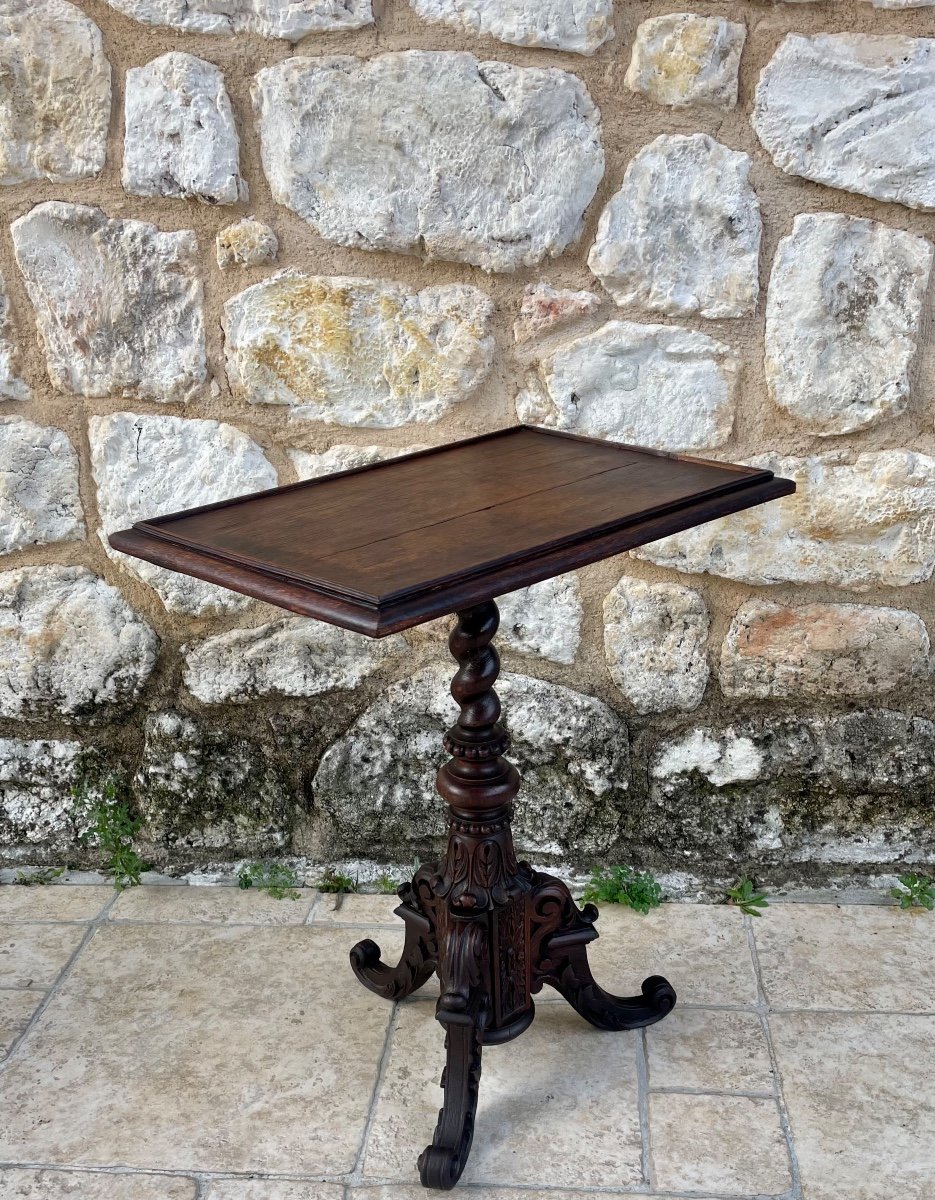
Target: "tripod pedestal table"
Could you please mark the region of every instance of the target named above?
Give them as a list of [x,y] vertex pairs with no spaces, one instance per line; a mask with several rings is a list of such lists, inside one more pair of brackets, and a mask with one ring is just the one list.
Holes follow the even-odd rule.
[[510,739],[499,719],[496,597],[703,522],[788,494],[795,486],[768,471],[697,460],[522,426],[359,469],[146,521],[109,538],[117,550],[366,635],[380,637],[453,612],[458,616],[448,642],[457,667],[450,690],[461,711],[443,740],[448,759],[438,772],[437,789],[448,808],[449,838],[443,861],[421,867],[400,892],[406,944],[398,964],[385,964],[374,941],[362,940],[350,950],[351,965],[359,981],[385,999],[398,1001],[438,975],[440,991],[436,1014],[445,1031],[447,1063],[442,1077],[443,1103],[431,1142],[418,1160],[425,1186],[449,1190],[459,1180],[471,1148],[484,1047],[517,1038],[533,1021],[535,994],[548,984],[598,1029],[624,1031],[652,1024],[673,1010],[676,992],[661,975],[644,980],[638,994],[621,998],[605,992],[591,976],[586,946],[597,936],[595,906],[577,907],[565,883],[516,859],[510,819],[521,778],[507,757]]

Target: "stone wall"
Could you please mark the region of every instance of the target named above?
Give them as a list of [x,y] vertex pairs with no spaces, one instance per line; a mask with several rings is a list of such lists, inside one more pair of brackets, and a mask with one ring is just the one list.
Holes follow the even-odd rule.
[[743,462],[765,463],[799,481],[796,497],[673,538],[503,600],[504,701],[525,780],[517,832],[526,855],[571,868],[629,860],[708,881],[751,867],[768,880],[875,874],[935,858],[935,711],[931,700],[935,487],[935,345],[930,284],[935,216],[935,9],[930,0],[777,4],[699,0],[688,13],[630,0],[362,0],[0,0],[0,552],[0,853],[7,864],[79,858],[77,798],[114,773],[133,788],[153,860],[174,871],[261,854],[408,864],[443,834],[430,782],[451,707],[440,627],[374,642],[269,609],[108,551],[103,535],[140,518],[524,421]]

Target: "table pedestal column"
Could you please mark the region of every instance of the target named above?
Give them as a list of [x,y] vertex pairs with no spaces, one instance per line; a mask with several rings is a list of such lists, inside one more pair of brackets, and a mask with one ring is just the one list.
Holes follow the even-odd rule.
[[448,644],[459,665],[450,689],[462,709],[457,723],[445,734],[444,745],[452,758],[438,771],[437,788],[449,808],[449,843],[443,863],[421,865],[411,883],[401,886],[398,914],[406,924],[405,948],[395,968],[381,962],[379,947],[368,938],[351,950],[351,963],[359,981],[382,997],[395,1001],[413,992],[437,971],[442,989],[435,1015],[446,1031],[447,1064],[440,1081],[445,1096],[433,1139],[418,1161],[424,1186],[450,1190],[461,1175],[470,1150],[481,1070],[482,1045],[509,1041],[528,1027],[534,1016],[533,996],[546,983],[558,990],[586,1020],[602,1030],[624,1030],[649,1025],[669,1014],[675,1003],[674,989],[659,975],[645,980],[639,997],[614,997],[595,984],[588,963],[586,945],[599,935],[593,925],[599,913],[592,904],[579,909],[565,884],[516,860],[510,823],[512,804],[520,785],[519,773],[504,757],[510,738],[499,721],[500,703],[494,688],[501,662],[492,641],[500,621],[496,603],[489,601],[459,614]]

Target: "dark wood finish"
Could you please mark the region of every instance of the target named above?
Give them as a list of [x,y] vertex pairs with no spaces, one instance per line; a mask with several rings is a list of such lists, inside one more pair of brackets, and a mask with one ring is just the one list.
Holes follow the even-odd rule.
[[448,645],[459,665],[451,689],[461,713],[443,742],[451,757],[438,772],[437,789],[448,806],[449,840],[443,862],[423,865],[399,892],[406,935],[402,956],[395,966],[382,963],[380,948],[368,938],[350,950],[352,969],[363,984],[391,1002],[405,997],[438,973],[441,992],[435,1014],[445,1030],[444,1100],[433,1139],[418,1161],[423,1184],[450,1190],[463,1172],[473,1137],[483,1047],[516,1038],[535,1018],[533,997],[546,984],[558,990],[588,1022],[603,1030],[631,1030],[659,1021],[677,1000],[670,984],[658,975],[644,980],[639,996],[616,997],[600,989],[590,973],[586,946],[596,937],[594,905],[579,909],[564,883],[516,859],[511,830],[512,804],[521,783],[515,767],[505,757],[509,744],[494,686],[501,664],[492,642],[499,622],[495,596],[794,491],[794,485],[770,472],[670,455],[521,426],[377,465],[147,521],[109,537],[117,550],[367,635],[382,636],[451,612],[459,614]]
[[141,522],[109,537],[115,549],[371,636],[383,636],[707,521],[791,492],[795,485],[766,471],[656,452],[522,426],[323,478]]
[[473,1136],[483,1045],[507,1042],[524,1031],[535,1017],[533,997],[546,983],[558,990],[586,1020],[602,1030],[632,1030],[661,1020],[676,1004],[674,988],[658,975],[644,981],[640,996],[616,998],[598,987],[590,972],[586,946],[597,936],[594,905],[579,910],[565,884],[516,859],[510,824],[513,801],[521,784],[517,770],[504,756],[510,739],[500,721],[500,703],[494,688],[501,662],[492,641],[500,619],[495,602],[489,601],[459,614],[448,644],[459,665],[450,690],[460,706],[460,716],[443,741],[451,757],[438,771],[437,789],[449,806],[449,843],[442,863],[421,865],[412,882],[400,888],[401,905],[396,911],[407,925],[402,958],[394,968],[382,963],[378,946],[368,938],[351,949],[351,964],[360,982],[386,999],[397,1000],[413,992],[437,970],[441,991],[435,1015],[446,1031],[446,1065],[442,1079],[444,1098],[433,1140],[419,1159],[420,1176],[426,1188],[452,1189],[464,1169]]

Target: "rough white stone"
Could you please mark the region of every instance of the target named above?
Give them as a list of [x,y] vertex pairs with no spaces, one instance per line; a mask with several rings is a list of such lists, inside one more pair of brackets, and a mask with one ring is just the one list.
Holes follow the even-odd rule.
[[249,33],[296,42],[310,33],[354,29],[373,24],[372,0],[107,0],[111,7],[145,24],[167,26],[184,31],[223,35]]
[[695,450],[719,446],[731,435],[740,362],[731,348],[705,334],[675,326],[648,325],[612,320],[597,331],[571,341],[540,360],[515,404],[518,416],[524,422],[666,450]]
[[76,717],[94,716],[101,710],[133,700],[156,664],[159,638],[110,585],[83,567],[51,565],[21,568],[0,574],[0,660],[6,665],[0,676],[0,715],[15,718],[45,717],[63,714]]
[[404,650],[406,644],[400,636],[374,640],[316,620],[294,617],[247,629],[233,629],[186,649],[184,682],[193,695],[204,703],[247,702],[259,696],[313,696],[332,689],[356,687],[374,671]]
[[606,597],[603,603],[605,652],[611,676],[615,684],[640,713],[661,712],[673,709],[689,711],[701,704],[708,681],[707,642],[710,620],[704,598],[695,589],[672,583],[652,583],[624,576]]
[[716,735],[708,730],[696,729],[683,738],[667,743],[653,761],[652,776],[660,780],[667,780],[696,771],[717,787],[758,778],[765,764],[763,754],[750,737],[737,734],[731,727]]
[[43,427],[24,419],[8,417],[0,419],[0,553],[6,553],[32,545],[77,540],[86,535],[78,489],[78,459],[71,442],[62,430],[52,427]]
[[519,346],[533,339],[552,332],[559,327],[594,313],[601,306],[601,298],[592,292],[583,290],[557,289],[543,281],[525,287],[519,315],[513,325],[514,342]]
[[508,271],[559,255],[581,232],[584,213],[603,175],[599,114],[581,80],[565,71],[478,60],[469,53],[413,51],[380,55],[366,62],[349,56],[287,59],[258,73],[254,88],[264,168],[275,199],[303,217],[327,240],[354,247],[402,252],[471,263],[489,270]]
[[760,141],[783,171],[834,187],[924,210],[935,209],[935,40],[894,35],[820,34],[809,37],[792,33],[785,38],[762,73],[757,89],[753,124]]
[[147,223],[133,220],[109,220],[99,208],[49,201],[36,207],[11,225],[16,258],[33,304],[51,382],[58,390],[88,396],[128,396],[160,401],[186,400],[206,378],[202,284],[198,276],[197,242],[192,231],[164,233]]
[[339,443],[320,453],[314,453],[297,449],[289,449],[288,454],[299,480],[309,480],[391,459],[428,448],[420,443],[404,447],[363,446]]
[[931,672],[929,638],[923,621],[913,612],[884,607],[819,603],[790,607],[755,598],[742,605],[731,623],[721,652],[719,672],[720,686],[727,696],[759,699],[774,698],[861,697],[883,694]]
[[98,175],[104,166],[111,107],[111,70],[103,50],[100,30],[80,9],[64,0],[0,0],[0,184],[13,184],[40,178],[58,182]]
[[625,84],[631,91],[641,94],[658,103],[678,107],[697,104],[733,109],[737,103],[739,63],[746,36],[746,25],[719,17],[708,17],[685,12],[668,14],[641,22],[637,29]]
[[672,315],[695,313],[711,318],[739,317],[755,311],[758,295],[758,257],[762,227],[758,198],[747,180],[752,160],[745,154],[731,150],[705,134],[659,136],[630,161],[621,187],[602,213],[594,246],[589,255],[589,267],[620,305],[637,304]]
[[772,399],[812,432],[822,436],[849,433],[902,413],[910,391],[909,372],[921,326],[923,304],[932,264],[933,246],[927,239],[869,220],[831,213],[812,213],[796,216],[792,233],[780,241],[772,269],[767,299],[765,372]]
[[[610,708],[597,699],[533,678],[504,672],[497,684],[505,720],[514,737],[510,755],[520,768],[524,784],[517,799],[514,829],[521,851],[542,854],[589,854],[605,852],[617,837],[620,823],[619,792],[629,784],[628,738],[625,726]],[[436,769],[446,757],[439,740],[458,713],[449,691],[451,673],[447,667],[427,669],[391,686],[326,753],[313,782],[316,805],[329,817],[342,844],[367,849],[378,843],[421,843],[443,832],[442,810],[434,786]]]
[[0,273],[0,399],[7,399],[21,401],[30,399],[30,389],[19,376],[19,353],[10,316],[10,307],[4,278]]
[[69,840],[74,831],[75,801],[69,790],[78,780],[82,746],[77,742],[57,740],[24,740],[0,737],[0,845],[28,844],[59,845]]
[[129,194],[194,199],[211,204],[232,204],[246,198],[246,187],[239,170],[239,140],[223,75],[219,67],[187,53],[172,51],[126,73],[124,150],[122,184]]
[[410,4],[422,19],[448,24],[478,35],[489,36],[511,44],[569,51],[589,55],[614,36],[613,17],[613,0],[410,0]]
[[757,585],[782,582],[825,583],[861,590],[877,585],[900,586],[929,580],[935,567],[935,459],[906,449],[862,453],[853,464],[842,463],[835,455],[809,457],[751,456],[749,465],[762,466],[797,482],[797,493],[651,544],[632,553],[659,565],[693,573],[705,572]]
[[275,261],[279,250],[278,240],[271,227],[253,217],[247,217],[222,229],[216,236],[216,256],[219,267],[223,270],[235,265],[246,266],[257,266]]
[[227,590],[112,551],[105,536],[143,519],[277,486],[276,473],[258,445],[238,429],[215,421],[119,412],[89,419],[91,457],[102,527],[100,537],[108,554],[156,590],[168,610],[198,615],[212,610],[230,611],[244,608],[251,601]]
[[583,612],[577,575],[570,573],[503,595],[497,599],[501,620],[498,638],[502,644],[519,651],[537,655],[562,664],[573,664],[580,644]]
[[231,386],[251,403],[290,405],[294,416],[344,425],[382,428],[436,420],[478,387],[489,372],[494,344],[489,325],[494,307],[486,295],[470,285],[450,284],[415,291],[405,285],[382,280],[307,276],[289,269],[232,297],[225,306],[226,355]]

